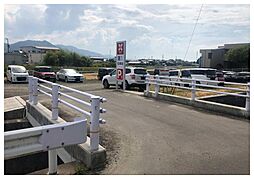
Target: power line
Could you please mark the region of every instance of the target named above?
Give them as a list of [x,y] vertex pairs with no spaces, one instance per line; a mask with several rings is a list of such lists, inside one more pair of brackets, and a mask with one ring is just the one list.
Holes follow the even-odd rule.
[[196,21],[195,25],[193,29],[189,43],[184,57],[184,62],[185,60],[185,59],[189,50],[190,45],[195,31],[198,21],[200,17],[203,6],[203,3],[200,8],[200,10],[197,18]]

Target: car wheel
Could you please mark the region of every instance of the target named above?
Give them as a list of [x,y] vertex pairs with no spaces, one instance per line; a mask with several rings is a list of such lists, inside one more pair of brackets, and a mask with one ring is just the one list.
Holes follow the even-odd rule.
[[65,77],[65,82],[68,83],[68,79],[69,78]]
[[125,89],[128,90],[130,89],[130,84],[129,86],[128,81],[125,81]]
[[103,83],[103,85],[105,89],[109,89],[110,85],[109,86],[108,80],[104,80]]
[[10,83],[13,83],[12,78],[10,78]]

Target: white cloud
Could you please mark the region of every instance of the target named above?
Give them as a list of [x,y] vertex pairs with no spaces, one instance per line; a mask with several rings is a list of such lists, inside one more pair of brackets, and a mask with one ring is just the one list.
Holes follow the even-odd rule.
[[[5,21],[5,36],[8,36],[11,42],[28,39],[47,40],[55,44],[59,44],[74,45],[80,48],[96,51],[100,53],[108,53],[109,49],[115,50],[115,41],[120,40],[127,40],[129,56],[129,58],[149,56],[160,58],[163,53],[165,57],[171,58],[177,56],[183,58],[186,49],[198,14],[201,6],[200,4],[192,5],[132,5],[118,4],[116,5],[4,5],[5,11],[4,17]],[[250,17],[248,5],[212,5],[206,4],[203,8],[193,39],[187,59],[195,60],[195,53],[201,48],[205,48],[208,46],[216,47],[220,43],[232,41],[243,42],[249,41],[249,29]]]
[[4,8],[5,21],[9,23],[10,24],[14,24],[16,22],[16,18],[15,14],[20,10],[20,6],[16,5],[5,5]]

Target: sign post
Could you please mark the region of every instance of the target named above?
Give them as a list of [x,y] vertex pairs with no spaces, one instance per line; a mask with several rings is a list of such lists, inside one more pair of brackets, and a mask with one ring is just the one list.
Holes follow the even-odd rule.
[[123,90],[125,90],[125,69],[126,53],[126,41],[120,41],[116,42],[116,89],[118,89],[118,82],[122,83],[123,87]]

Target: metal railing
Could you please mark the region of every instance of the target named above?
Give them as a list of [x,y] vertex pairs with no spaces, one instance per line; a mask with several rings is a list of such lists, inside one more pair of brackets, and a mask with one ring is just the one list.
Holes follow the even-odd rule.
[[[146,92],[147,94],[150,90],[150,86],[151,84],[155,86],[155,97],[157,97],[159,92],[160,92],[160,87],[167,87],[178,88],[182,89],[191,90],[191,100],[194,101],[196,100],[196,91],[203,91],[215,93],[220,94],[224,94],[234,96],[242,97],[246,98],[245,108],[247,112],[248,111],[250,110],[250,83],[240,83],[228,82],[224,82],[213,80],[191,79],[193,78],[182,78],[165,76],[151,75],[146,75]],[[245,87],[245,89],[232,87],[226,87],[223,85],[239,85]],[[233,92],[222,91],[214,90],[216,89],[221,89],[233,91]],[[247,93],[245,94],[239,94],[241,93]],[[212,88],[213,89],[208,89],[208,88]]]
[[[97,151],[99,148],[99,124],[104,124],[105,120],[100,118],[100,113],[104,113],[107,111],[100,107],[100,103],[106,102],[105,98],[81,91],[68,87],[48,81],[36,77],[30,76],[28,77],[29,83],[29,102],[33,105],[38,105],[38,94],[39,92],[51,98],[52,113],[51,120],[57,120],[59,115],[58,103],[60,103],[76,111],[82,114],[81,120],[82,119],[90,118],[90,147],[91,151]],[[81,95],[84,97],[88,98],[88,102],[60,91],[62,89]],[[49,152],[49,161],[54,167],[56,163],[56,152],[57,151],[53,150]],[[82,105],[88,109],[88,111],[80,108],[75,105],[70,103],[65,100],[60,98],[62,96]],[[40,84],[37,82],[43,82],[51,86],[49,87],[41,83]],[[56,171],[51,171],[48,173],[53,173]],[[51,161],[53,157],[55,160]]]
[[87,124],[87,120],[78,120],[78,121],[48,125],[29,128],[4,132],[4,159],[6,160],[22,156],[28,154],[46,151],[71,145],[75,144],[79,144],[87,141],[87,130],[86,128]]

